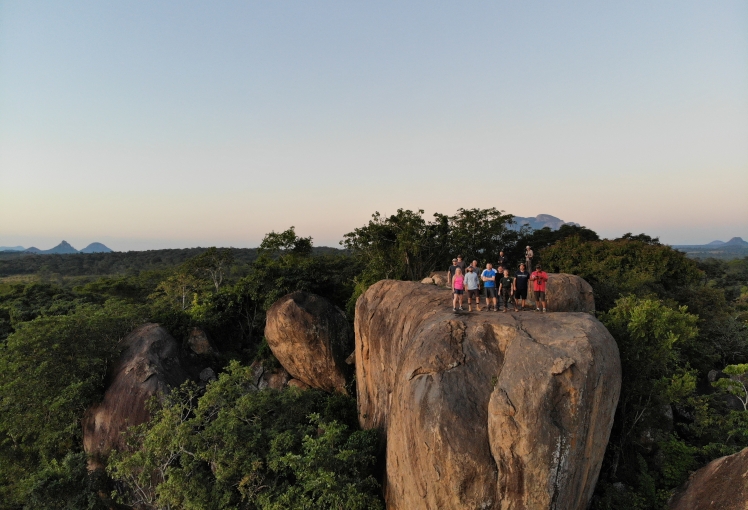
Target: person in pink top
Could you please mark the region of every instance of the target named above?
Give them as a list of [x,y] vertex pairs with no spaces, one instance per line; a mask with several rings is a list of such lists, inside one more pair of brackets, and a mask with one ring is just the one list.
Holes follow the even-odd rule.
[[530,279],[533,283],[533,287],[536,306],[536,311],[541,311],[538,305],[542,305],[542,312],[546,312],[546,286],[548,279],[548,275],[542,268],[540,264],[536,264],[536,270],[531,275]]
[[462,269],[458,267],[455,271],[454,277],[452,278],[453,302],[453,311],[458,311],[457,305],[459,299],[459,310],[463,310],[463,298],[465,286],[464,277]]

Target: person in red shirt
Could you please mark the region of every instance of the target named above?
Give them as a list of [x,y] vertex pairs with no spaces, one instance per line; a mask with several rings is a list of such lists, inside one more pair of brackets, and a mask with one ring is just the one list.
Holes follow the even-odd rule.
[[548,279],[548,274],[542,270],[541,264],[536,264],[536,270],[531,275],[530,279],[533,283],[533,287],[536,306],[536,311],[541,311],[537,304],[542,305],[542,312],[546,312],[546,286]]

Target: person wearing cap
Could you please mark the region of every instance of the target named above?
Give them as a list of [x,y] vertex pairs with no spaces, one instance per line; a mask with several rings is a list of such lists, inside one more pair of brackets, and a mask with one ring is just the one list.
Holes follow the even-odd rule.
[[[478,260],[473,260],[471,264],[472,270],[478,278],[479,282],[478,291],[476,298],[476,307],[478,307],[480,303],[480,286],[481,276],[480,276],[482,272],[478,264]],[[488,306],[488,302],[486,302],[486,306]]]
[[455,274],[457,268],[460,268],[457,264],[458,261],[457,258],[453,258],[455,259],[452,259],[452,263],[449,267],[448,269],[447,280],[447,285],[451,287],[452,283],[452,280]]
[[457,256],[457,260],[456,265],[461,268],[463,274],[464,276],[466,268],[466,264],[463,260],[463,256],[458,254]]
[[525,254],[526,268],[529,272],[532,272],[532,260],[534,255],[533,251],[529,245],[526,248]]
[[476,310],[480,312],[479,302],[480,280],[478,275],[473,266],[472,265],[467,267],[464,281],[467,291],[468,311],[472,312],[472,299],[475,298],[476,304]]
[[533,283],[533,288],[536,307],[536,311],[541,311],[541,308],[537,305],[542,305],[542,312],[546,312],[546,286],[548,279],[548,274],[542,270],[541,264],[537,264],[536,269],[531,275],[530,279]]

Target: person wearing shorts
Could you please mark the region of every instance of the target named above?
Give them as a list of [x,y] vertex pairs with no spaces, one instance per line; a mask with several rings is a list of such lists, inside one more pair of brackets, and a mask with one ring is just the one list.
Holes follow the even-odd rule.
[[536,311],[541,311],[541,309],[538,305],[542,305],[542,312],[546,312],[546,286],[548,279],[548,275],[542,268],[540,264],[536,264],[536,270],[531,274],[530,280],[533,281],[533,287],[536,306]]
[[454,276],[452,279],[453,301],[453,311],[458,311],[457,305],[459,300],[459,310],[463,310],[462,303],[463,305],[464,285],[464,277],[461,268],[458,267],[455,272]]
[[[507,312],[510,300],[514,291],[514,278],[509,276],[509,270],[505,269],[503,272],[503,276],[500,280],[499,285],[499,292],[504,302],[504,312]],[[515,303],[515,311],[517,311],[516,302]]]
[[[476,306],[479,306],[480,300],[480,288],[481,274],[482,272],[478,264],[478,260],[473,260],[471,264],[472,270],[477,277],[478,277],[479,283],[478,291],[478,295],[476,298]],[[488,306],[487,303],[486,306]]]
[[514,296],[515,300],[515,309],[520,299],[521,301],[520,311],[524,311],[527,296],[530,273],[525,268],[525,264],[520,264],[520,270],[515,275],[514,286],[515,284],[515,292]]
[[480,312],[479,301],[480,280],[478,275],[474,270],[473,266],[468,266],[466,270],[467,271],[465,275],[464,280],[467,293],[468,307],[468,311],[472,312],[472,299],[475,298],[476,306],[476,310]]
[[481,273],[481,279],[484,283],[484,287],[486,291],[486,297],[487,311],[492,311],[491,303],[492,301],[494,311],[497,311],[496,307],[497,301],[497,291],[495,279],[496,275],[496,271],[493,270],[491,263],[488,263],[485,270]]

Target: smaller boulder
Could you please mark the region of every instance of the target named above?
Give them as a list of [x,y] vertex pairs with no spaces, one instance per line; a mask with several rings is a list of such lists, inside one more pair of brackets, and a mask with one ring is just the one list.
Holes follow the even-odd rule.
[[310,388],[310,386],[303,382],[297,379],[290,379],[288,382],[288,386],[297,388],[301,390],[305,390]]
[[212,346],[205,331],[197,327],[195,327],[190,330],[187,341],[189,348],[196,354],[202,356],[206,356],[215,354],[215,350]]
[[748,447],[736,454],[719,458],[711,462],[691,475],[690,479],[678,490],[668,503],[669,510],[690,510],[709,509],[732,510],[745,510],[748,506],[748,455]]
[[[550,312],[586,312],[594,314],[595,310],[594,294],[591,285],[582,278],[576,275],[561,273],[549,273],[548,278],[546,295],[547,309]],[[533,290],[533,282],[530,282],[529,287],[527,303],[532,307],[536,306]]]
[[161,325],[152,323],[140,326],[122,340],[123,353],[113,367],[111,383],[105,392],[102,402],[89,408],[83,416],[83,449],[90,455],[89,468],[92,470],[103,467],[105,459],[112,449],[123,450],[125,446],[124,433],[128,427],[141,424],[150,418],[147,403],[152,396],[166,394],[173,388],[183,383],[188,377],[179,359],[179,347],[175,339]]
[[206,383],[216,380],[216,375],[212,368],[208,367],[201,371],[199,375],[199,378],[201,382]]
[[421,283],[425,284],[434,285],[435,283],[433,278],[429,277],[422,279]]
[[441,286],[447,286],[447,271],[441,271],[437,272],[431,272],[430,277],[432,280],[434,285]]
[[297,291],[283,297],[273,304],[267,314],[265,336],[269,346],[274,355],[291,376],[315,388],[347,394],[346,385],[346,376],[350,371],[350,367],[346,365],[345,360],[353,349],[353,332],[344,313],[330,302],[320,296],[305,292]]

